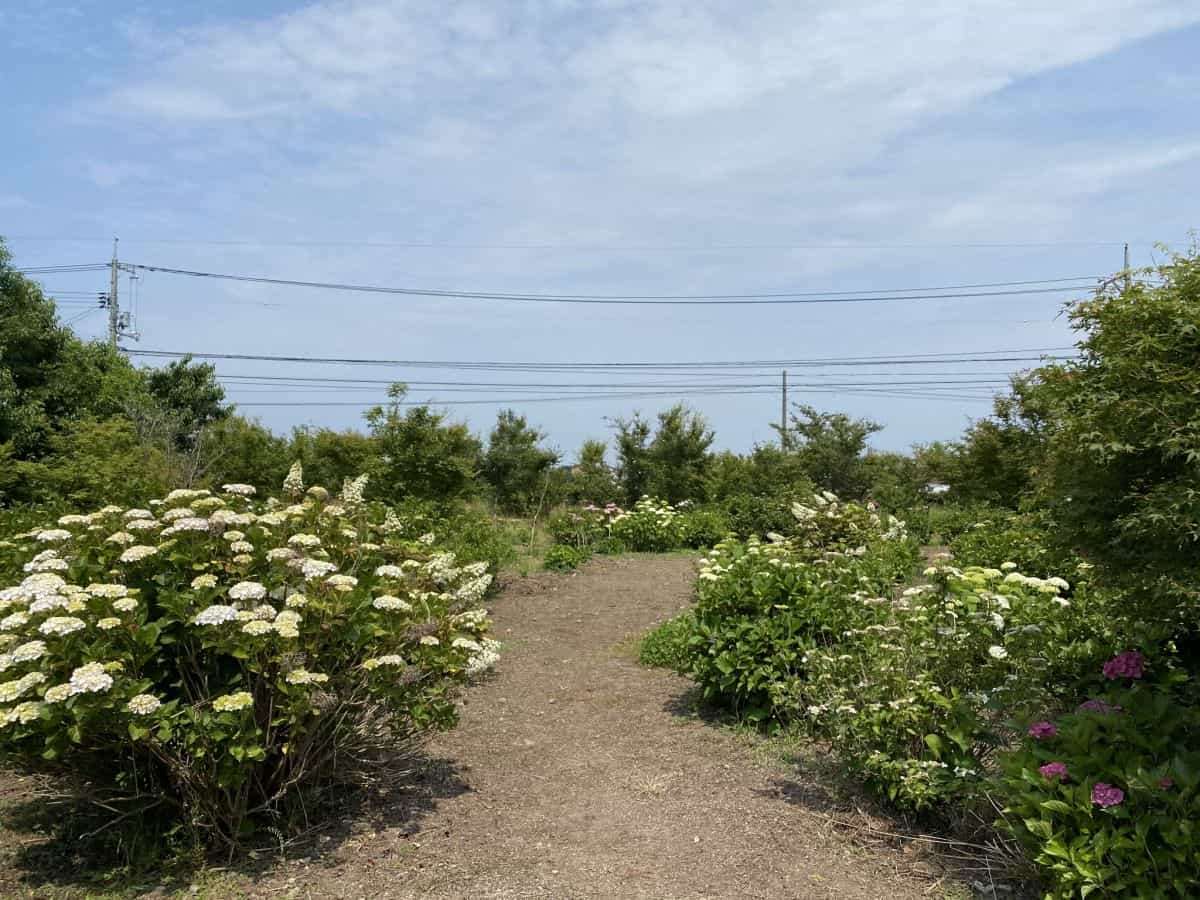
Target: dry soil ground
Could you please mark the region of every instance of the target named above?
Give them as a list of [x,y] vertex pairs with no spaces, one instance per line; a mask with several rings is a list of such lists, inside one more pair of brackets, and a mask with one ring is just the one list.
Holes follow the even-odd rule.
[[[258,875],[229,873],[201,891],[207,896],[323,898],[902,898],[944,895],[945,886],[919,874],[902,850],[865,849],[842,831],[827,826],[828,797],[781,766],[764,762],[748,740],[693,715],[687,680],[637,665],[632,648],[637,636],[690,602],[695,564],[689,557],[599,558],[574,575],[543,574],[513,581],[493,601],[497,633],[506,646],[494,677],[471,691],[460,727],[433,740],[425,775],[399,798],[390,798],[316,845],[306,857],[267,863]],[[0,883],[18,889],[11,872]]]

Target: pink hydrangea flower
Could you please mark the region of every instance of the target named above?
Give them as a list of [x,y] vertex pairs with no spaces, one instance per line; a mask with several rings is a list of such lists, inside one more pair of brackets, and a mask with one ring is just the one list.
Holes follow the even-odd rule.
[[1144,670],[1144,658],[1139,651],[1126,651],[1118,654],[1104,664],[1102,673],[1109,679],[1125,678],[1138,679],[1142,677]]
[[1039,767],[1039,771],[1043,777],[1049,780],[1066,780],[1069,776],[1068,769],[1064,762],[1054,761]]
[[1116,806],[1122,803],[1125,797],[1124,793],[1121,789],[1109,784],[1101,782],[1097,782],[1093,787],[1091,795],[1092,802],[1097,805],[1104,808]]
[[1052,722],[1046,721],[1033,722],[1029,727],[1028,732],[1029,736],[1039,740],[1050,738],[1057,735],[1057,728]]
[[1108,714],[1119,713],[1123,711],[1122,706],[1107,703],[1104,699],[1091,699],[1079,705],[1076,711],[1085,712],[1090,712],[1102,714]]
[[1168,777],[1159,778],[1158,785],[1162,790],[1168,790],[1174,786],[1174,782],[1172,778]]

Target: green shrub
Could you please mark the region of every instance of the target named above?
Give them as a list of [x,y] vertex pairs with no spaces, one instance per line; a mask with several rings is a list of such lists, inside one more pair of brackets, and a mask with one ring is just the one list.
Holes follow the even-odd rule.
[[751,537],[765,538],[768,533],[785,533],[795,521],[791,510],[792,504],[797,498],[788,493],[777,495],[760,495],[741,493],[728,497],[723,504],[729,531],[744,539]]
[[1167,668],[1165,660],[1150,666],[1152,678],[1141,682],[1143,663],[1140,654],[1125,652],[1106,665],[1137,674],[1137,679],[1116,675],[1105,689],[1070,713],[1030,725],[1021,748],[1002,757],[1003,775],[997,786],[1005,826],[1024,845],[1050,885],[1048,896],[1193,897],[1200,893],[1200,836],[1194,826],[1200,817],[1200,708],[1195,681]]
[[611,504],[603,508],[590,505],[557,511],[548,518],[547,529],[555,543],[577,548],[584,548],[596,546],[608,535],[608,524],[610,519],[622,512],[619,507]]
[[696,508],[686,507],[679,517],[679,534],[682,547],[695,549],[708,548],[714,546],[729,535],[728,521],[720,509],[709,507],[700,507]]
[[1021,572],[1045,577],[1059,572],[1072,571],[1082,561],[1056,546],[1053,525],[1044,514],[1022,513],[994,510],[988,518],[979,520],[957,534],[949,543],[954,559],[962,564],[973,565],[994,565],[1000,562],[1012,562]]
[[544,560],[544,569],[559,571],[570,571],[587,561],[591,556],[591,550],[587,547],[582,548],[559,544],[549,547]]
[[688,645],[695,619],[691,612],[687,612],[666,621],[644,635],[639,645],[638,657],[640,664],[651,667],[666,668],[681,674],[686,674],[691,666]]
[[611,537],[622,545],[626,550],[634,552],[661,552],[684,547],[683,521],[677,509],[655,498],[643,497],[631,510],[619,513],[611,519],[608,527]]
[[496,646],[485,638],[489,621],[478,603],[492,579],[484,562],[465,565],[437,547],[434,534],[408,541],[397,516],[382,505],[362,502],[363,479],[347,485],[340,500],[315,487],[300,501],[297,469],[287,482],[292,504],[253,501],[250,485],[227,485],[220,495],[181,489],[141,510],[110,506],[90,514],[63,516],[55,526],[18,533],[0,546],[0,571],[24,579],[0,592],[3,613],[0,756],[5,765],[87,781],[119,812],[158,807],[209,844],[236,846],[260,823],[286,830],[314,797],[330,787],[366,777],[420,731],[454,724],[457,687],[494,660]]

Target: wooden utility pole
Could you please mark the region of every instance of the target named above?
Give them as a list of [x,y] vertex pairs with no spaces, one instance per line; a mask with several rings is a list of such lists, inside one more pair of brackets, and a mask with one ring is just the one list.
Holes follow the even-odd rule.
[[110,267],[110,287],[108,299],[109,339],[110,346],[116,350],[118,344],[119,320],[118,286],[119,278],[118,245],[118,239],[114,237],[113,252]]
[[789,445],[787,421],[787,370],[782,370],[782,386],[781,405],[780,430],[781,448],[785,451],[789,450]]
[[1130,258],[1129,251],[1129,243],[1124,243],[1124,264],[1123,268],[1124,274],[1125,288],[1128,292],[1131,286]]

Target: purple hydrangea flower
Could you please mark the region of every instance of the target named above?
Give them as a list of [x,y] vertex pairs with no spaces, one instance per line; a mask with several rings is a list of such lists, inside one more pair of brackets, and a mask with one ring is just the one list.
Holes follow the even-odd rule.
[[1057,728],[1052,722],[1046,721],[1038,721],[1030,725],[1028,729],[1029,736],[1039,740],[1054,737],[1057,733]]
[[1109,784],[1101,782],[1097,782],[1093,787],[1091,794],[1092,802],[1097,805],[1105,808],[1119,805],[1123,802],[1125,795],[1121,789]]
[[1069,772],[1065,763],[1057,761],[1053,761],[1038,768],[1043,777],[1049,780],[1066,780],[1069,776]]
[[1096,698],[1086,701],[1078,706],[1077,711],[1082,712],[1090,712],[1102,714],[1108,714],[1119,713],[1123,711],[1122,707],[1114,704],[1110,704],[1104,700]]
[[1126,651],[1118,654],[1104,664],[1103,673],[1108,679],[1115,679],[1124,677],[1134,679],[1139,679],[1143,676],[1145,659],[1139,651]]

